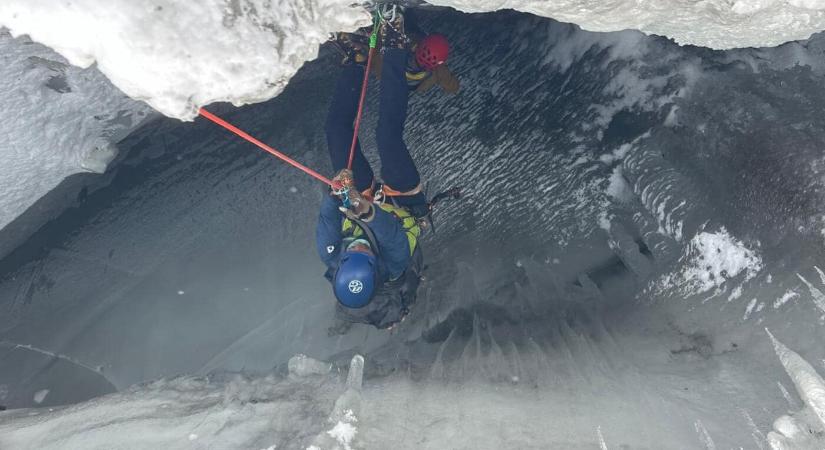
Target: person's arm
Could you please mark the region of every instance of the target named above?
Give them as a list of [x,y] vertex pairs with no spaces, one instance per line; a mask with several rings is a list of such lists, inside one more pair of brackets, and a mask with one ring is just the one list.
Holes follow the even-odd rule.
[[389,279],[395,279],[401,276],[406,269],[410,258],[410,250],[409,243],[406,232],[397,218],[393,215],[383,210],[376,205],[372,205],[375,212],[371,221],[366,223],[372,231],[378,243],[381,256],[388,271]]
[[443,64],[438,66],[434,69],[433,76],[445,92],[449,94],[454,94],[459,91],[460,85],[458,78],[450,71],[446,64]]
[[338,258],[341,250],[340,247],[342,240],[341,228],[342,224],[342,215],[338,209],[340,203],[338,199],[329,195],[325,195],[321,205],[318,222],[316,230],[316,244],[318,253],[321,259],[329,269],[334,271],[337,266]]

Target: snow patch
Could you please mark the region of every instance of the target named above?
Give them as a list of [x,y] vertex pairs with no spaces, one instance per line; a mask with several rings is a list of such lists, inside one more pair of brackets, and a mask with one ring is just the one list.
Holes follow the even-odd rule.
[[745,313],[743,317],[743,320],[748,320],[748,319],[752,313],[757,303],[757,298],[753,298],[747,305]]
[[783,295],[779,298],[774,301],[773,306],[774,309],[777,309],[781,307],[789,301],[794,298],[799,296],[799,294],[793,291],[788,291]]
[[719,288],[725,281],[743,275],[742,283],[749,281],[761,270],[763,266],[761,258],[756,252],[748,248],[740,241],[731,236],[724,227],[716,232],[700,232],[691,241],[681,259],[683,268],[681,272],[676,272],[663,276],[657,283],[659,289],[677,288],[685,295],[697,294]]
[[742,286],[737,286],[737,287],[733,289],[727,300],[729,302],[739,298],[742,294]]
[[635,195],[631,187],[623,175],[621,165],[614,168],[613,172],[609,178],[609,184],[607,190],[608,195],[620,203],[626,203],[631,201]]
[[342,446],[344,450],[351,450],[351,443],[357,433],[357,428],[350,423],[343,422],[339,421],[332,429],[327,431],[327,434],[334,438]]

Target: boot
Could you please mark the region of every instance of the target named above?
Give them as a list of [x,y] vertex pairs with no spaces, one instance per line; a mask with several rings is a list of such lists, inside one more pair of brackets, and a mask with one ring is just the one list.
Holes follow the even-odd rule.
[[403,7],[396,5],[384,5],[382,11],[382,19],[379,31],[383,49],[394,48],[405,49],[409,47],[410,42],[409,38],[405,35],[404,22]]
[[367,27],[358,30],[353,33],[347,33],[343,32],[335,33],[331,39],[335,46],[343,56],[341,63],[342,65],[355,64],[362,65],[366,64],[369,48],[369,36],[371,32],[371,28]]

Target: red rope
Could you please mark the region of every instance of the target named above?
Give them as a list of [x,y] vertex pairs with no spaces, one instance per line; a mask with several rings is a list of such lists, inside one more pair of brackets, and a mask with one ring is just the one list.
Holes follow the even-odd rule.
[[326,184],[332,186],[333,184],[330,180],[311,169],[299,163],[280,152],[256,139],[233,125],[214,115],[203,108],[200,108],[200,115],[221,126],[278,158]]
[[358,108],[353,130],[353,136],[348,161],[347,168],[352,170],[352,167],[359,130],[365,98],[367,90],[369,76],[371,68],[372,59],[375,52],[375,48],[371,47],[368,54],[368,57],[364,75]]

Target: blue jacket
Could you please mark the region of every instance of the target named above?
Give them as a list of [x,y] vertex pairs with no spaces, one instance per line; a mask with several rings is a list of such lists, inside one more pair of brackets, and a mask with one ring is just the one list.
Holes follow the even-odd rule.
[[[410,245],[406,233],[399,220],[392,214],[374,206],[375,215],[372,221],[367,223],[376,238],[381,256],[378,261],[379,271],[379,281],[383,283],[389,280],[398,278],[403,274],[410,261]],[[342,230],[343,214],[337,209],[341,204],[340,200],[330,195],[325,195],[321,205],[316,234],[316,243],[319,256],[328,268],[327,276],[330,280],[337,269],[342,250],[341,246],[343,238]]]

